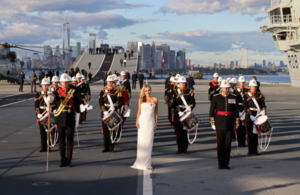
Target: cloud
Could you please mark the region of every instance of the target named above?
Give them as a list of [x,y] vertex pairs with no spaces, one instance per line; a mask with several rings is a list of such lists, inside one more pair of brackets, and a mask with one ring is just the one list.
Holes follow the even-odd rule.
[[137,36],[138,38],[143,39],[149,39],[153,38],[146,35],[140,35],[142,36]]
[[131,32],[130,34],[137,34],[135,32]]
[[195,31],[188,31],[176,33],[172,33],[165,35],[151,37],[155,39],[177,41],[184,42],[191,45],[191,51],[196,51],[217,52],[230,50],[234,49],[238,49],[241,47],[247,48],[250,50],[256,50],[262,52],[271,52],[276,50],[274,43],[270,35],[267,34],[263,36],[261,31],[214,31],[199,30]]
[[211,14],[228,10],[232,13],[241,12],[242,14],[246,14],[265,13],[270,6],[270,0],[188,0],[190,1],[182,0],[169,0],[160,8],[159,12],[166,13],[175,13],[179,15],[192,14]]
[[260,22],[265,19],[269,17],[267,16],[263,17],[259,17],[255,18],[255,20],[256,22]]
[[158,35],[164,35],[171,34],[167,31],[159,33],[156,34]]

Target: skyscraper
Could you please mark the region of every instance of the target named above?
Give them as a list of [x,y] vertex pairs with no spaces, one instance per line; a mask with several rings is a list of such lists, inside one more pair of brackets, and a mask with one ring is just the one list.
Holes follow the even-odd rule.
[[[177,69],[181,69],[185,67],[184,56],[185,55],[182,50],[180,50],[177,52],[176,59],[176,67]],[[180,63],[178,63],[178,58],[180,61]]]
[[94,33],[90,33],[88,37],[88,48],[93,48],[94,51],[96,47],[96,34]]
[[164,45],[158,45],[156,46],[156,50],[163,51],[163,55],[165,63],[164,65],[164,69],[170,69],[170,46],[166,44],[162,44]]
[[182,50],[183,54],[183,58],[182,59],[184,67],[185,67],[186,63],[185,65],[186,55],[186,49],[184,47]]
[[248,49],[246,48],[242,48],[241,51],[241,68],[247,68],[248,66]]
[[170,53],[170,69],[175,69],[176,65],[176,60],[175,56],[176,56],[175,50],[171,50]]
[[24,61],[27,57],[27,51],[26,50],[22,50],[22,61]]
[[80,55],[81,55],[81,44],[82,43],[78,42],[76,44],[76,57]]
[[[63,31],[62,35],[63,41],[63,49],[70,49],[70,25],[67,20],[67,16],[66,15],[66,20],[63,24]],[[70,66],[70,56],[69,51],[63,50],[63,55],[64,53],[63,58],[65,63],[64,65],[65,67],[63,68],[68,69]]]
[[140,48],[140,56],[142,56],[142,68],[145,69],[152,68],[153,65],[151,64],[153,64],[151,60],[151,47],[148,43],[147,45],[142,45]]
[[266,65],[266,60],[263,60],[263,67],[267,66]]
[[59,44],[58,46],[57,44],[56,49],[54,53],[54,67],[60,67],[61,69],[61,61],[62,63],[61,53],[59,49]]

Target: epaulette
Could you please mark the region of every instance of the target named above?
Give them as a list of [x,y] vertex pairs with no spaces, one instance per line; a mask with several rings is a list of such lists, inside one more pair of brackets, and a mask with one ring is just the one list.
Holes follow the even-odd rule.
[[222,95],[220,94],[214,94],[213,97],[216,96]]
[[103,87],[102,91],[105,91],[106,90],[106,86],[104,87]]
[[231,95],[236,96],[236,94],[230,93]]

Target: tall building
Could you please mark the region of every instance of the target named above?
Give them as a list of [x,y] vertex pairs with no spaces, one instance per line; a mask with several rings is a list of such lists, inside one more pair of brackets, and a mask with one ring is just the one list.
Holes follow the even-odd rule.
[[94,51],[96,47],[96,34],[94,33],[90,33],[88,37],[88,48],[93,48]]
[[[144,45],[143,44],[142,42],[138,42],[138,52],[140,52],[140,47]],[[134,51],[134,44],[131,44],[131,47],[130,52],[132,48]]]
[[154,67],[161,69],[161,61],[162,53],[164,52],[160,51],[155,51],[154,63]]
[[134,52],[134,53],[138,52],[138,42],[134,42],[133,40],[129,42],[127,42],[127,48],[128,52],[131,52],[132,47]]
[[280,61],[280,67],[284,67],[285,66],[283,62],[284,61]]
[[147,45],[142,45],[140,48],[140,52],[139,56],[140,55],[142,59],[142,69],[145,69],[152,68],[151,53],[151,47],[148,43]]
[[241,68],[247,68],[248,66],[248,49],[246,48],[242,48],[241,51]]
[[156,66],[155,64],[157,55],[156,54],[156,50],[154,41],[153,40],[151,47],[151,60],[153,63],[153,67],[157,67]]
[[170,53],[170,69],[176,69],[176,54],[175,50],[171,50]]
[[187,67],[188,66],[191,66],[191,59],[187,58],[185,63]]
[[265,61],[264,59],[262,64],[264,68],[266,65],[266,60]]
[[230,67],[233,68],[234,66],[234,61],[231,61],[230,63]]
[[[63,41],[63,49],[70,49],[70,25],[67,20],[67,16],[66,15],[66,20],[63,24],[63,31],[62,35]],[[70,66],[70,56],[69,51],[63,50],[63,57],[64,65],[64,69],[68,69]]]
[[24,61],[27,57],[27,51],[26,50],[22,50],[22,61]]
[[61,65],[62,65],[61,62],[62,64],[61,52],[59,48],[59,44],[58,46],[57,44],[56,49],[54,53],[54,60],[53,64],[54,62],[54,67],[57,67],[62,68]]
[[235,61],[235,66],[238,67],[238,61]]
[[[184,55],[185,55],[182,50],[180,50],[177,52],[176,59],[176,68],[179,69],[185,68],[185,64]],[[178,63],[177,59],[181,60],[180,61],[180,63]]]
[[72,51],[71,52],[71,56],[72,58],[76,58],[77,56],[77,47],[75,46],[70,46],[70,48]]
[[31,69],[38,68],[39,68],[40,60],[39,54],[37,53],[33,53],[32,58]]
[[170,46],[166,44],[162,44],[164,45],[156,45],[156,50],[163,51],[163,55],[165,63],[164,65],[164,69],[170,69]]
[[76,57],[80,55],[81,55],[81,44],[82,43],[78,42],[76,44]]
[[181,58],[182,57],[177,55],[176,58],[176,69],[181,69],[184,65],[182,62]]
[[184,67],[185,67],[185,63],[186,55],[186,49],[184,47],[182,50],[183,54],[183,58],[182,59]]

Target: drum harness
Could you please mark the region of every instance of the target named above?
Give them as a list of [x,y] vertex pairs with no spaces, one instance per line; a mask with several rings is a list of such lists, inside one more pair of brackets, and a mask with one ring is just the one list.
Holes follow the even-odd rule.
[[[186,110],[187,108],[191,108],[190,107],[187,103],[183,95],[183,91],[181,95],[181,93],[180,89],[176,90],[178,91],[178,94],[180,94],[180,97],[185,106]],[[187,130],[188,143],[189,142],[191,144],[193,144],[197,137],[197,133],[198,125],[197,123],[197,127],[196,127],[194,139],[191,141],[190,142],[189,131]],[[184,128],[186,128],[185,126]]]
[[[257,128],[255,124],[254,123],[255,120],[253,122],[253,131],[254,131],[253,133],[257,134],[261,137],[258,137],[258,144],[260,148],[262,151],[266,151],[270,143],[273,130],[272,132],[271,130],[270,137],[267,136],[269,135],[265,135],[265,136],[260,134],[257,130]],[[257,108],[257,113],[255,119],[258,118],[258,116],[260,116],[261,109],[260,108],[257,101],[256,100],[254,96],[252,98],[252,100]],[[249,93],[247,94],[251,97],[252,95],[253,94]],[[256,132],[254,130],[255,128]]]
[[[53,132],[54,129],[53,138],[51,135],[50,137],[50,141],[49,139],[50,143],[49,146],[52,147],[54,147],[56,144],[58,140],[58,138],[57,125],[56,125],[51,128],[50,127],[50,132]],[[48,106],[42,114],[42,117],[37,120],[36,124],[38,125],[38,123],[44,121],[44,120],[48,120],[48,115],[53,113],[54,116],[54,113],[50,110],[48,113]],[[44,127],[46,132],[48,133],[48,127],[42,124]],[[44,101],[45,103],[46,96],[43,96]]]
[[[115,129],[115,139],[114,136],[114,132],[112,130],[110,131],[111,139],[112,143],[117,143],[121,140],[122,132],[122,127],[120,124],[119,127],[116,128]],[[114,107],[114,105],[110,96],[110,94],[106,88],[105,92],[108,94],[106,95],[109,102],[110,107]],[[118,133],[119,128],[120,128],[120,132],[119,139],[117,135]],[[123,108],[122,110],[123,106],[121,109],[121,114],[123,110]]]

